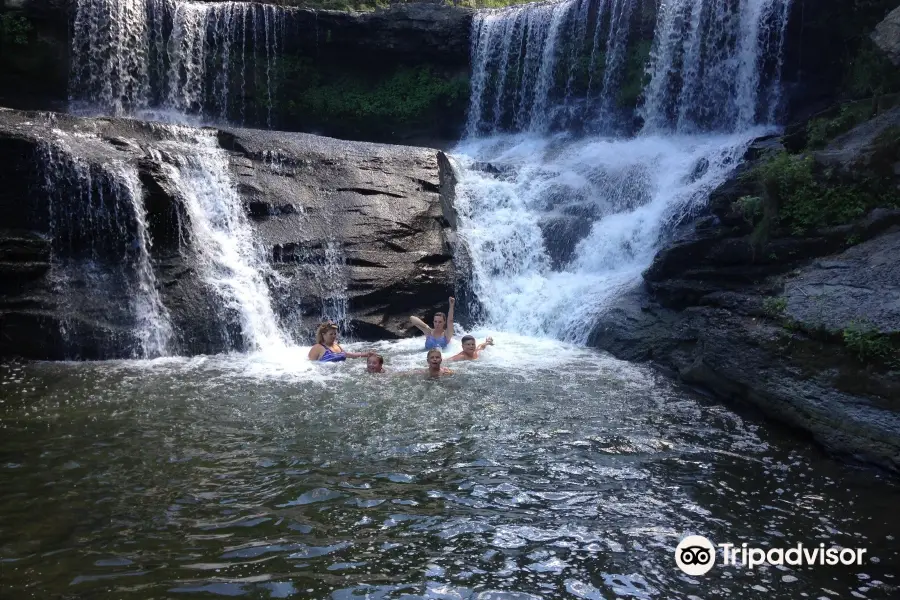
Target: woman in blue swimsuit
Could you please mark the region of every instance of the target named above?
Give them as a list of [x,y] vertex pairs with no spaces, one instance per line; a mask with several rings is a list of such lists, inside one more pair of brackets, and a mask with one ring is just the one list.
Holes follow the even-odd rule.
[[410,322],[421,331],[425,334],[425,349],[430,350],[435,348],[442,349],[446,348],[449,344],[453,337],[453,320],[454,314],[455,298],[449,297],[449,310],[446,316],[441,312],[436,313],[433,320],[433,328],[428,326],[425,322],[417,317],[410,317]]
[[328,322],[319,326],[316,332],[316,343],[309,351],[308,358],[313,361],[324,362],[342,362],[349,358],[367,358],[372,354],[371,352],[357,353],[344,351],[337,342],[338,328],[336,324]]

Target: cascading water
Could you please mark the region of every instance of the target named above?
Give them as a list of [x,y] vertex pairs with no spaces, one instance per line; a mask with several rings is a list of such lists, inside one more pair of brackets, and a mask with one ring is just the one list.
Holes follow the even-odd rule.
[[[178,123],[220,121],[272,125],[279,51],[282,46],[286,8],[245,2],[200,3],[177,0],[77,0],[74,29],[70,97],[73,108],[80,113],[143,117]],[[289,336],[282,331],[275,316],[267,284],[271,272],[266,261],[258,255],[242,203],[229,174],[228,157],[210,133],[176,126],[162,128],[172,150],[164,156],[156,151],[155,160],[166,166],[186,209],[198,271],[222,308],[211,318],[223,327],[231,348],[261,349],[286,346]],[[121,198],[141,198],[137,174],[119,174]],[[142,207],[135,203],[141,247],[150,246]],[[140,272],[153,275],[149,254],[141,253],[138,262]],[[139,315],[145,313],[145,293],[137,297]],[[153,301],[160,306],[158,293]]]
[[[553,129],[583,128],[589,131],[610,132],[616,124],[610,121],[624,74],[634,6],[640,0],[573,0],[569,2],[529,4],[497,11],[481,11],[475,15],[472,33],[472,89],[466,137],[510,131],[527,131],[543,133]],[[599,47],[605,42],[606,51]]]
[[456,191],[461,235],[468,246],[473,264],[472,284],[489,326],[526,334],[546,335],[585,344],[597,315],[622,291],[633,286],[673,228],[703,208],[710,192],[733,172],[753,138],[772,130],[778,108],[781,53],[790,0],[744,0],[730,4],[713,0],[677,0],[661,3],[639,113],[646,124],[636,137],[607,137],[632,127],[634,109],[624,113],[619,88],[635,83],[623,81],[647,45],[632,34],[639,0],[575,0],[478,13],[473,26],[473,78],[467,138],[455,150],[460,182]]
[[[116,355],[124,352],[136,357],[149,358],[165,355],[169,352],[173,333],[168,314],[160,298],[150,255],[150,242],[142,191],[136,170],[121,163],[112,162],[94,169],[76,157],[67,147],[68,141],[61,138],[45,143],[41,150],[41,162],[44,172],[44,190],[48,198],[48,221],[52,243],[51,248],[52,278],[66,307],[64,314],[105,321],[111,331],[107,340],[100,342],[102,354]],[[61,333],[71,355],[77,356],[84,341],[79,339],[78,325],[71,316],[62,326]],[[123,305],[121,298],[128,298],[129,304]]]
[[165,120],[184,122],[190,116],[203,121],[254,122],[271,127],[273,123],[272,109],[277,91],[278,55],[282,46],[286,9],[271,5],[242,2],[201,3],[178,0],[78,0],[73,30],[70,102],[76,111],[91,114],[161,117]]
[[289,342],[282,330],[272,306],[272,301],[266,279],[271,274],[268,262],[255,242],[243,204],[229,173],[228,155],[219,148],[212,133],[184,127],[167,126],[175,141],[165,142],[166,155],[156,152],[156,160],[165,165],[184,202],[190,223],[191,246],[196,256],[196,265],[204,282],[210,286],[224,306],[218,321],[235,325],[242,337],[241,344],[232,344],[248,350],[259,350],[285,347]]
[[650,82],[645,91],[646,100],[641,112],[648,130],[675,130],[681,132],[742,130],[760,122],[772,122],[776,116],[780,99],[780,82],[782,53],[790,0],[743,0],[738,3],[716,2],[705,0],[675,0],[662,4],[656,29]]

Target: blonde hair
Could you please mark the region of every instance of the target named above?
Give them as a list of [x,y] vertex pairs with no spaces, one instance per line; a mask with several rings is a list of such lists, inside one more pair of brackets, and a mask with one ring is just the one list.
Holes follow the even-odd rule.
[[442,356],[442,354],[440,350],[436,348],[433,348],[428,351],[427,356],[426,358],[430,358],[432,354],[436,353],[438,356]]
[[338,331],[338,327],[335,323],[331,322],[325,322],[320,325],[317,329],[315,335],[316,343],[324,346],[324,335],[327,331],[332,330]]

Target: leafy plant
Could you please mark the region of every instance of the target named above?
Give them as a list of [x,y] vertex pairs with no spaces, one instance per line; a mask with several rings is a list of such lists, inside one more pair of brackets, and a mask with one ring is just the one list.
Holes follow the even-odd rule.
[[785,311],[787,307],[787,299],[783,297],[772,297],[768,298],[765,298],[763,302],[763,310],[766,315],[767,316],[774,319],[780,317]]
[[866,364],[880,362],[896,362],[897,352],[889,336],[880,332],[870,325],[860,322],[852,322],[843,332],[843,340],[846,347],[858,357],[859,361]]
[[[847,183],[840,180],[832,173],[818,169],[812,156],[806,155],[790,155],[786,151],[774,155],[751,170],[747,176],[757,180],[763,200],[764,215],[758,227],[770,227],[775,224],[785,226],[798,235],[815,228],[832,226],[851,222],[873,208],[881,206],[896,206],[900,200],[891,190],[890,183],[875,170],[867,173],[858,173],[858,181]],[[883,149],[876,143],[876,152],[885,152],[888,163],[895,152],[900,152],[900,140],[896,145],[885,141]]]
[[406,122],[420,119],[432,109],[450,106],[468,97],[468,81],[461,77],[450,79],[439,77],[428,66],[414,69],[400,69],[388,78],[369,85],[363,80],[349,76],[344,76],[326,83],[316,76],[308,87],[300,92],[291,103],[293,111],[305,111],[332,118],[383,119]]
[[20,45],[24,45],[28,43],[28,34],[32,30],[32,26],[24,16],[18,15],[11,13],[0,14],[0,44]]
[[758,196],[744,196],[735,201],[734,207],[740,214],[748,225],[753,225],[763,216],[763,205],[762,198]]

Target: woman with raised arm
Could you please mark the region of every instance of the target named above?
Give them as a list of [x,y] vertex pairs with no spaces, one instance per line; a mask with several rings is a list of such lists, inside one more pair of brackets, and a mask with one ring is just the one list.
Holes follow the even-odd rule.
[[327,322],[322,324],[317,328],[316,335],[316,343],[310,350],[308,354],[308,360],[322,362],[340,362],[344,361],[348,358],[367,358],[373,353],[369,352],[360,353],[350,352],[345,352],[337,342],[338,331],[338,327],[335,323]]
[[428,350],[435,348],[444,349],[449,345],[453,337],[453,325],[455,298],[449,297],[449,310],[447,315],[441,312],[437,312],[434,316],[433,321],[433,327],[429,327],[424,321],[414,316],[410,317],[410,322],[417,328],[425,334],[425,349]]

